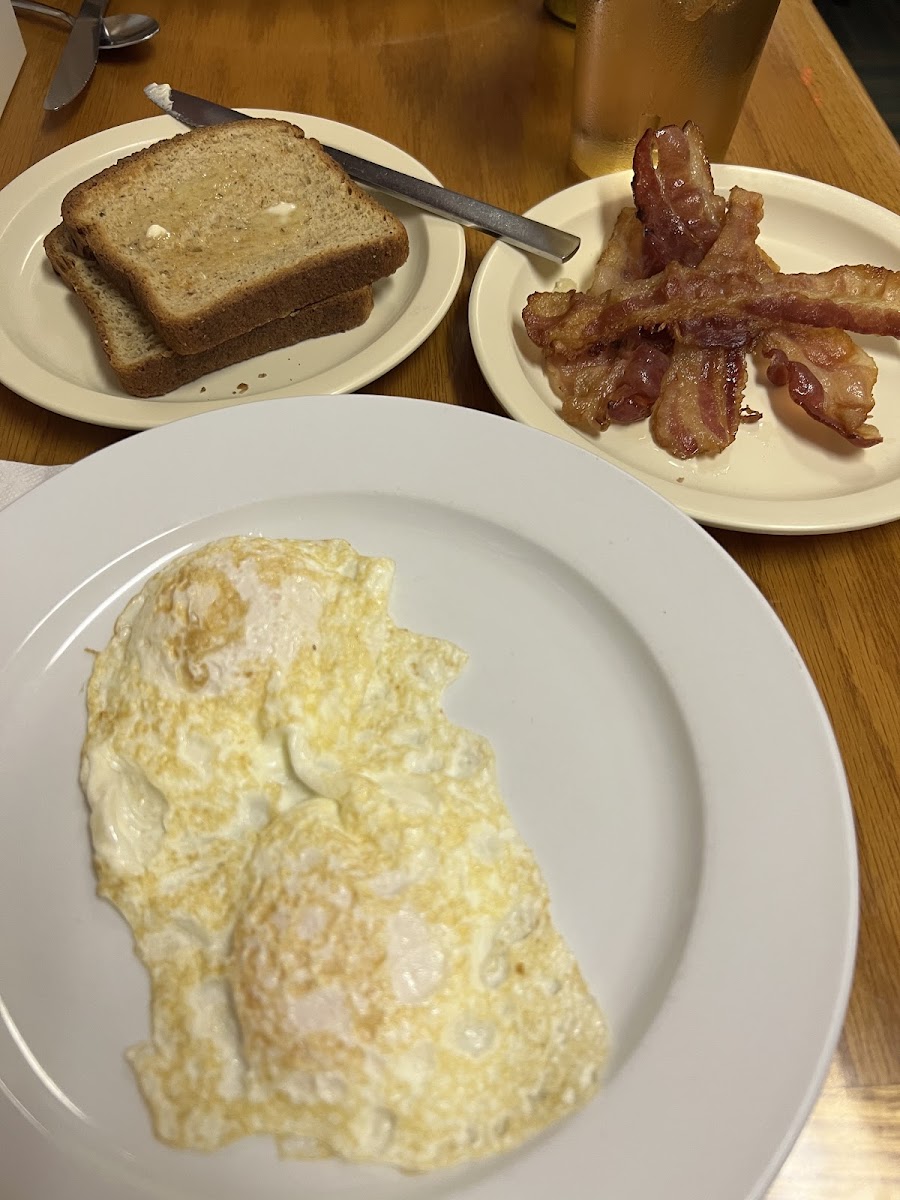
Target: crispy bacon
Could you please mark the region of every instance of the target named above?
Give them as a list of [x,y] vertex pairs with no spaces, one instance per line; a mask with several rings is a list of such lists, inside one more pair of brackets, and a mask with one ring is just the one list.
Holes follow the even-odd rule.
[[787,387],[790,397],[814,419],[830,427],[857,446],[869,447],[883,440],[876,426],[865,423],[874,404],[873,390],[877,377],[877,367],[873,359],[844,332],[836,329],[823,330],[799,326],[782,326],[766,331],[757,341],[753,349],[770,361],[766,375],[775,386]]
[[621,287],[606,304],[586,295],[555,324],[550,341],[558,352],[575,356],[591,344],[609,344],[636,328],[668,327],[678,339],[697,345],[736,346],[780,323],[797,323],[823,328],[835,327],[858,333],[900,337],[900,272],[872,266],[841,266],[820,274],[773,274],[763,280],[747,269],[709,271],[672,264],[657,276]]
[[669,360],[670,341],[665,338],[644,338],[636,335],[621,344],[607,348],[596,348],[582,359],[574,361],[549,357],[545,364],[553,389],[562,401],[561,416],[569,423],[587,432],[595,433],[608,427],[610,423],[629,424],[649,416]]
[[[752,249],[758,227],[753,225],[754,211],[737,228],[735,218],[723,229],[726,207],[724,199],[715,195],[714,184],[698,129],[690,122],[681,130],[674,126],[644,134],[635,154],[633,191],[648,243],[645,255],[653,255],[660,270],[671,262],[692,266],[746,252],[747,238]],[[695,350],[676,345],[651,418],[651,434],[659,446],[679,458],[718,453],[734,440],[740,420],[740,406],[746,375],[742,346],[732,350],[714,347]]]
[[[561,316],[574,317],[583,301],[582,293],[570,292],[561,293],[536,293],[529,298],[522,316],[529,337],[544,350],[545,367],[553,389],[562,401],[561,415],[568,423],[591,433],[607,428],[610,423],[630,423],[648,417],[666,367],[671,337],[647,337],[635,331],[610,347],[587,347],[576,359],[556,353],[551,336]],[[643,230],[632,209],[626,208],[618,216],[612,234],[595,268],[592,289],[604,294],[609,288],[643,277]]]
[[719,233],[702,262],[702,269],[707,272],[743,269],[761,279],[770,276],[773,270],[765,261],[756,243],[764,210],[764,201],[761,194],[738,187],[732,187]]
[[[522,317],[529,338],[543,349],[554,352],[554,332],[562,319],[577,327],[579,310],[593,314],[598,297],[603,297],[613,288],[642,278],[642,229],[632,208],[623,208],[617,218],[612,232],[596,264],[591,288],[586,294],[572,290],[561,292],[535,292],[529,296]],[[579,356],[584,361],[584,352],[591,350],[586,341]]]
[[544,351],[544,366],[553,391],[562,401],[561,416],[569,424],[586,432],[596,433],[609,425],[602,393],[611,381],[618,353],[617,347],[605,348],[599,347],[573,361]]
[[624,283],[644,278],[649,272],[644,257],[644,241],[643,228],[633,208],[627,207],[622,209],[617,218],[611,235],[596,264],[592,281],[588,291],[594,296],[603,296],[611,289]]
[[[871,446],[882,440],[876,428],[865,423],[874,404],[873,388],[877,377],[877,367],[871,358],[844,330],[836,328],[825,329],[796,325],[784,325],[767,329],[757,340],[755,351],[771,361],[766,374],[774,386],[787,386],[789,394],[810,416],[833,429],[857,446]],[[730,197],[728,220],[719,239],[704,262],[704,268],[740,263],[749,268],[759,280],[771,279],[778,270],[755,245],[763,207],[762,196],[735,188]],[[682,325],[682,336],[699,333],[686,323]]]
[[844,266],[819,274],[783,275],[756,243],[764,204],[759,194],[733,188],[727,205],[716,195],[698,131],[692,125],[646,132],[635,152],[633,190],[637,210],[623,209],[587,293],[534,293],[522,313],[528,334],[541,348],[566,421],[592,431],[645,418],[650,411],[653,439],[677,457],[716,453],[732,442],[741,421],[759,420],[761,414],[740,406],[746,375],[744,357],[749,348],[766,360],[767,377],[774,386],[786,386],[792,399],[812,417],[859,446],[872,446],[882,437],[868,421],[877,371],[874,362],[843,330],[900,337],[900,273],[872,266]]
[[663,380],[660,394],[651,417],[651,431],[655,441],[675,457],[686,459],[698,454],[717,454],[733,441],[742,418],[741,406],[747,374],[744,350],[727,350],[710,354],[707,350],[678,343],[673,350],[669,368]]
[[[608,406],[607,411],[610,423],[624,425],[633,424],[645,420],[650,416],[659,393],[658,385],[656,390],[652,395],[640,396],[636,391],[632,390],[627,394],[614,398]],[[666,357],[664,366],[658,373],[660,381],[668,364],[668,357]]]
[[[660,268],[673,259],[696,264],[716,241],[726,204],[716,194],[698,130],[690,123],[684,130],[673,127],[647,133],[635,153],[634,193],[641,210],[641,222],[633,209],[620,212],[612,235],[597,264],[589,293],[597,297]],[[545,364],[554,390],[561,398],[563,419],[589,432],[605,428],[611,423],[632,423],[649,417],[668,363],[671,339],[634,331],[610,347],[587,346],[573,359],[553,344],[553,331],[564,316],[572,326],[588,310],[576,294],[568,293],[564,302],[537,294],[531,297],[523,315],[529,336],[544,348]],[[725,351],[709,349],[703,375],[711,379],[723,378],[727,364]],[[703,432],[704,415],[698,408],[693,423]],[[680,408],[683,420],[687,418],[685,391]]]
[[636,328],[652,329],[665,325],[680,339],[694,345],[736,346],[745,343],[774,325],[789,323],[900,337],[900,272],[872,266],[840,266],[819,274],[783,274],[772,272],[754,245],[762,203],[757,194],[734,188],[718,241],[698,268],[672,263],[652,278],[621,284],[605,298],[579,294],[571,307],[564,306],[548,340],[560,354],[576,355],[592,344],[609,345]]
[[592,297],[588,298],[586,293],[570,290],[562,292],[536,292],[529,295],[522,316],[526,331],[531,341],[542,348],[550,348],[554,340],[554,333],[561,320],[570,321],[574,327],[576,320],[576,310],[581,307],[589,315],[597,310]]
[[666,333],[651,336],[642,335],[628,339],[620,345],[618,361],[621,366],[621,383],[611,394],[607,408],[607,414],[610,422],[616,424],[629,424],[648,418],[659,393],[663,377],[668,366],[673,341]]
[[[627,311],[631,291],[638,297],[664,299],[666,283],[674,267],[640,283],[634,273],[628,279],[624,268],[629,256],[640,252],[634,240],[633,210],[625,209],[619,216],[609,243],[600,258],[590,292],[534,293],[530,296],[523,317],[529,337],[539,345],[561,355],[581,356],[592,344],[608,345],[619,339],[606,336],[598,324],[620,302]],[[725,265],[744,268],[759,274],[755,241],[762,212],[761,196],[734,188],[728,211],[719,233],[704,261],[719,270]],[[717,291],[719,278],[706,273],[699,279]],[[621,328],[619,338],[629,332],[629,328]]]
[[700,132],[693,123],[689,122],[682,128],[669,126],[656,130],[647,130],[638,143],[635,151],[632,189],[638,216],[645,230],[645,255],[653,271],[658,271],[671,261],[690,266],[698,265],[716,240],[725,214],[725,200],[715,194],[713,181]]

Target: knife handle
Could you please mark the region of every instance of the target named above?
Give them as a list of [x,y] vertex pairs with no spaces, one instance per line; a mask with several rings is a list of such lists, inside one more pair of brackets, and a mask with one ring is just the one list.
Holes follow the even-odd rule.
[[483,231],[519,248],[558,262],[567,262],[579,248],[581,239],[572,234],[381,165],[359,158],[351,153],[328,146],[322,146],[353,179],[440,216],[449,216],[459,223]]

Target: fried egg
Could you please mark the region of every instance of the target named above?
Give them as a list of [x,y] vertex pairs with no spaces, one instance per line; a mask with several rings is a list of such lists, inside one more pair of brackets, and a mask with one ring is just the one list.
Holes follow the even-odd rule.
[[515,829],[497,787],[494,755],[486,739],[453,724],[442,710],[442,695],[467,658],[454,644],[398,628],[388,615],[394,564],[358,555],[347,543],[235,537],[204,546],[168,564],[127,604],[91,674],[80,780],[88,802],[97,888],[127,919],[151,983],[151,1027],[146,1041],[126,1051],[160,1139],[173,1147],[211,1151],[246,1135],[271,1135],[284,1158],[339,1158],[424,1172],[511,1149],[587,1102],[597,1089],[606,1053],[605,1023],[569,948],[552,923],[547,890],[535,858]]

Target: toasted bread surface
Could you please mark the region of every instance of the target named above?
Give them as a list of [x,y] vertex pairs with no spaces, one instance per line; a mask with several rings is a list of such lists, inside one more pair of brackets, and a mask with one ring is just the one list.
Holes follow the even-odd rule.
[[158,142],[120,161],[71,190],[62,203],[62,218],[80,251],[92,257],[120,290],[131,295],[167,345],[181,354],[197,353],[325,298],[355,290],[396,271],[408,257],[408,237],[402,223],[346,175],[315,141],[290,122],[261,118],[198,129]]
[[365,322],[374,304],[370,285],[322,300],[199,353],[184,355],[176,353],[163,342],[147,318],[106,276],[96,262],[82,256],[64,225],[59,225],[44,238],[45,252],[56,274],[75,292],[93,320],[104,354],[126,391],[141,398],[162,395],[218,369],[308,339],[348,330]]

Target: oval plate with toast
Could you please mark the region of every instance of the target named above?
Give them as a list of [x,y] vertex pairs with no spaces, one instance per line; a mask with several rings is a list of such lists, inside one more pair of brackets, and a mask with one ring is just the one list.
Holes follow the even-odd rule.
[[[380,198],[405,224],[411,245],[408,260],[394,275],[375,284],[374,311],[363,325],[346,332],[302,342],[217,371],[160,398],[140,399],[125,392],[106,362],[87,311],[52,270],[43,250],[43,238],[60,220],[60,203],[70,188],[121,158],[163,138],[184,132],[184,126],[168,116],[158,116],[105,130],[46,157],[0,191],[0,272],[13,283],[0,299],[0,382],[44,408],[87,422],[128,429],[146,428],[220,407],[287,395],[347,393],[375,380],[411,354],[428,337],[446,313],[459,288],[465,260],[465,242],[462,227],[387,197]],[[348,151],[438,184],[437,178],[409,154],[371,134],[325,118],[270,110],[244,109],[251,116],[268,116],[293,121],[308,134]]]

